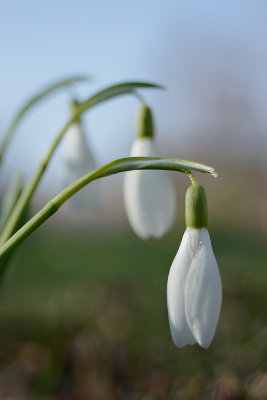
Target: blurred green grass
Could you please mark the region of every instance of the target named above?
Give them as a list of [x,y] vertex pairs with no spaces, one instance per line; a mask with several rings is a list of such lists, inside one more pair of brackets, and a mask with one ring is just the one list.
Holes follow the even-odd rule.
[[[201,398],[242,399],[248,398],[264,399],[258,389],[267,371],[267,330],[266,301],[267,271],[266,267],[267,253],[265,239],[248,230],[225,231],[211,228],[211,235],[223,282],[223,305],[216,336],[210,348],[206,351],[196,346],[178,349],[173,345],[169,331],[166,304],[166,285],[169,268],[178,248],[182,233],[169,235],[161,240],[143,242],[129,232],[123,233],[89,234],[79,235],[75,232],[67,234],[52,233],[42,230],[26,241],[17,252],[2,287],[0,301],[0,350],[1,358],[0,393],[12,393],[12,380],[24,382],[19,390],[24,393],[24,398],[84,399],[195,399]],[[30,383],[25,387],[25,373]]]

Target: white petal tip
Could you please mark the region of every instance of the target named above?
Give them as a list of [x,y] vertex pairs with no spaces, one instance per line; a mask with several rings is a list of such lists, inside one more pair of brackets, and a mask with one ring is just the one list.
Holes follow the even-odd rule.
[[211,340],[206,342],[202,340],[197,340],[197,343],[204,349],[206,349],[210,346],[213,339],[213,337]]

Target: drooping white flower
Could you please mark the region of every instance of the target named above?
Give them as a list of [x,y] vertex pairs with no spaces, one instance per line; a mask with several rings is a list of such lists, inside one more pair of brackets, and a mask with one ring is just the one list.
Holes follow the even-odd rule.
[[[147,171],[142,170],[127,172],[124,179],[124,199],[127,215],[130,223],[135,233],[139,236],[144,239],[151,237],[159,238],[169,230],[174,221],[175,216],[176,202],[174,189],[171,180],[165,171]],[[146,137],[136,139],[132,147],[130,154],[131,157],[156,157],[153,138]]]
[[[62,174],[63,182],[64,186],[67,186],[85,174],[88,173],[96,168],[95,160],[89,147],[82,127],[78,120],[71,125],[64,139],[63,146],[63,154],[64,162]],[[95,206],[98,204],[99,196],[97,182],[93,182],[78,192],[69,200],[76,209],[82,209]]]
[[206,206],[199,202],[198,193],[197,193],[199,186],[193,189],[193,197],[187,199],[187,207],[192,208],[187,217],[187,228],[185,232],[179,249],[170,269],[167,286],[167,300],[168,312],[171,334],[174,342],[176,346],[181,347],[187,344],[191,345],[197,342],[201,347],[206,348],[209,346],[214,336],[220,312],[222,297],[222,288],[219,270],[213,251],[208,230],[200,225],[205,225],[206,216],[193,215],[197,212],[201,214]]
[[[164,235],[170,228],[174,221],[176,208],[176,201],[174,189],[171,181],[166,171],[147,171],[141,170],[139,171],[130,171],[125,174],[124,185],[124,201],[129,221],[135,233],[142,238],[145,239],[152,237],[158,238]],[[157,156],[154,141],[154,132],[152,112],[147,105],[143,105],[139,110],[137,117],[137,137],[133,144],[130,154],[131,157],[153,157]]]

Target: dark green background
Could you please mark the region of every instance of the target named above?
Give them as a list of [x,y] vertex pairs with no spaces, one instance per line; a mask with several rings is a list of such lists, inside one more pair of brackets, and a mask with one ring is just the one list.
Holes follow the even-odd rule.
[[261,399],[259,393],[267,366],[266,289],[267,285],[266,250],[264,237],[255,232],[238,229],[210,228],[211,238],[220,269],[223,285],[223,304],[217,332],[210,348],[206,351],[196,345],[178,349],[172,342],[169,330],[166,306],[166,285],[169,268],[178,248],[183,231],[175,229],[160,241],[140,241],[130,231],[100,234],[54,233],[43,229],[37,232],[20,247],[15,255],[1,290],[0,307],[1,394],[15,398],[16,393],[23,394],[23,398],[86,399],[240,399],[250,398]]

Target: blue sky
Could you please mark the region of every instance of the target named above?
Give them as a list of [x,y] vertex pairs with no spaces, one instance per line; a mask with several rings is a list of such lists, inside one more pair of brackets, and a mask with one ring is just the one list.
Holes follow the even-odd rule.
[[[90,84],[77,87],[74,91],[76,95],[83,97],[106,85],[125,80],[143,80],[154,81],[167,86],[166,92],[146,91],[141,92],[155,111],[158,140],[164,154],[182,156],[190,154],[190,148],[200,133],[214,126],[214,104],[226,80],[229,88],[225,98],[235,102],[235,98],[248,93],[264,129],[267,123],[264,116],[267,97],[266,69],[267,65],[267,7],[265,1],[253,0],[210,0],[142,1],[126,2],[121,0],[105,1],[54,1],[13,0],[1,3],[0,22],[1,82],[0,86],[1,108],[0,133],[6,129],[13,115],[25,99],[45,84],[62,77],[74,74],[89,74],[94,78]],[[6,159],[6,174],[18,167],[28,172],[33,169],[56,133],[67,119],[69,98],[68,94],[61,94],[45,103],[23,121]],[[91,143],[100,163],[127,155],[134,136],[134,118],[138,105],[135,99],[123,98],[100,107],[85,117],[84,121]],[[47,182],[55,177],[54,171],[59,169],[61,158],[59,150],[48,173]],[[242,122],[237,122],[237,129],[243,129]],[[175,146],[183,152],[177,154]],[[232,117],[228,109],[230,123]],[[174,148],[173,153],[169,154],[169,150]]]

